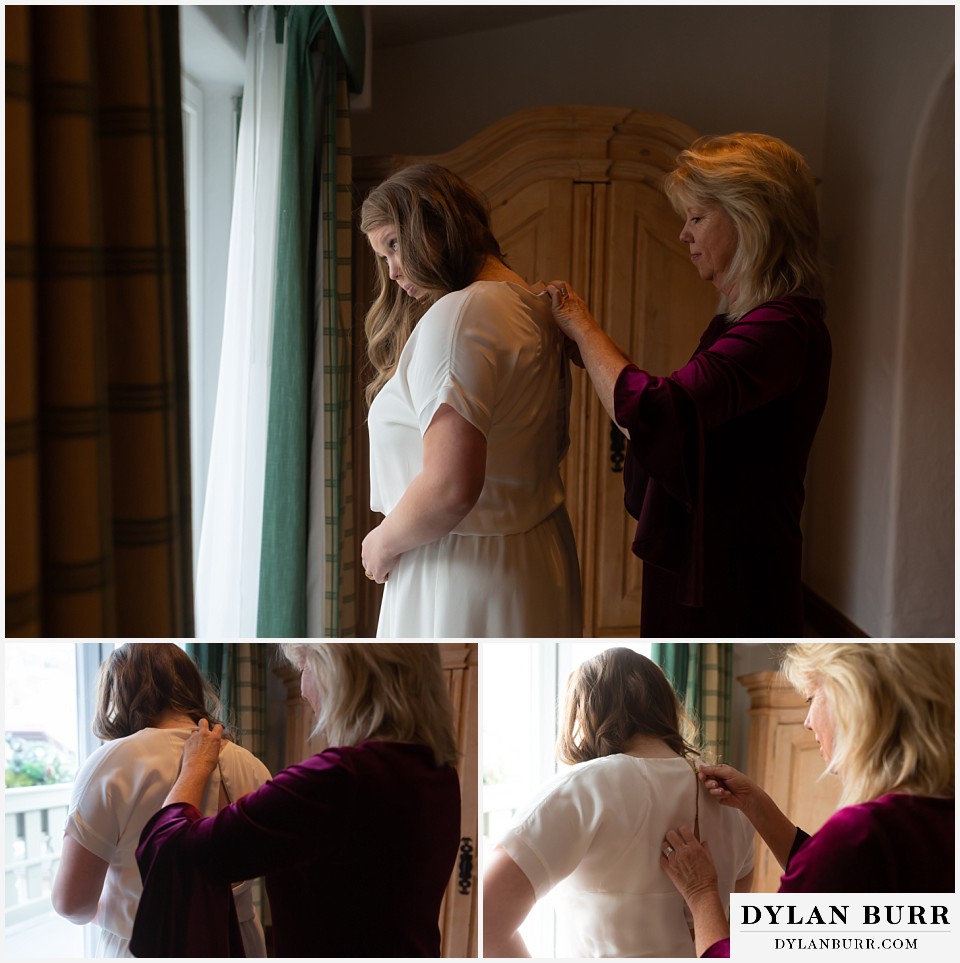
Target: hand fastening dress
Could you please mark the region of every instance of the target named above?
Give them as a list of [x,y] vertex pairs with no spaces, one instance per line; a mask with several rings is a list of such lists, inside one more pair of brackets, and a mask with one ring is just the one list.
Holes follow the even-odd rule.
[[659,863],[665,832],[682,825],[699,827],[700,839],[708,842],[716,866],[719,891],[726,907],[735,883],[752,871],[754,829],[740,812],[714,804],[698,781],[689,762],[681,758],[642,758],[617,753],[563,769],[515,818],[515,824],[499,842],[528,879],[538,901],[553,891],[558,927],[557,958],[690,957],[696,955],[683,900]]
[[[74,785],[65,831],[87,850],[108,863],[97,919],[100,930],[97,957],[131,957],[129,944],[142,891],[141,877],[135,856],[141,832],[153,815],[161,808],[180,771],[184,745],[190,734],[190,727],[174,729],[147,728],[126,737],[110,741],[95,751],[82,766]],[[270,772],[255,756],[232,742],[225,742],[219,763],[206,788],[202,809],[204,816],[216,814],[221,783],[229,799],[236,799],[255,791],[270,780]],[[233,889],[240,930],[248,955],[260,955],[265,952],[263,932],[255,912],[249,881]]]
[[559,331],[552,322],[549,298],[510,282],[479,281],[441,298],[420,320],[402,352],[396,372],[374,400],[369,413],[371,508],[385,515],[392,511],[422,467],[423,437],[441,404],[446,404],[483,433],[488,443],[485,482],[478,503],[449,535],[402,555],[385,585],[377,637],[574,637],[582,635],[582,608],[579,566],[571,527],[565,506],[560,464],[568,445],[570,377]]

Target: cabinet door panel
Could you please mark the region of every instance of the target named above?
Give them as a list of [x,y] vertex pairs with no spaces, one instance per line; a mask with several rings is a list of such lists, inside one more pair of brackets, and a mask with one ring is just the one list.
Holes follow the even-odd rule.
[[[682,224],[661,193],[643,182],[613,182],[608,186],[604,234],[596,243],[603,250],[604,278],[593,307],[608,333],[634,363],[655,375],[668,375],[688,360],[715,309],[717,294],[713,286],[701,280],[689,260],[687,248],[677,240]],[[597,554],[592,591],[595,602],[593,635],[638,635],[643,564],[630,553],[635,524],[624,509],[622,475],[612,470],[608,419],[593,439],[592,463],[597,474],[596,522]]]
[[531,283],[537,280],[547,281],[569,276],[572,262],[573,241],[574,185],[568,180],[541,180],[521,188],[509,195],[491,198],[491,226],[511,267]]
[[[750,776],[767,791],[772,799],[789,818],[811,835],[816,832],[838,807],[840,784],[836,776],[824,773],[824,764],[813,736],[803,725],[808,710],[803,697],[784,679],[775,672],[764,671],[739,677],[738,681],[746,688],[750,698],[750,721],[747,770]],[[764,842],[757,836],[753,892],[776,892],[783,871]]]
[[440,921],[442,940],[442,957],[473,958],[477,956],[479,903],[478,896],[479,811],[478,748],[479,742],[478,719],[478,671],[479,663],[478,642],[466,643],[440,643],[441,655],[455,717],[457,739],[462,761],[458,767],[461,785],[461,844],[456,867],[441,908]]

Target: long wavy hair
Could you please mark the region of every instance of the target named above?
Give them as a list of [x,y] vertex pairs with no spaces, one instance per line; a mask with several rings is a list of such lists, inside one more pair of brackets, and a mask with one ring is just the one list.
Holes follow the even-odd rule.
[[835,727],[829,770],[837,774],[842,782],[841,806],[862,803],[893,791],[953,799],[955,791],[954,720],[955,694],[955,648],[953,643],[803,643],[792,644],[785,653],[782,670],[787,679],[804,695],[819,685],[831,710]]
[[661,739],[680,756],[687,758],[698,756],[695,728],[675,691],[659,666],[641,654],[624,647],[609,649],[584,662],[568,679],[560,720],[557,754],[561,761],[571,765],[623,752],[631,737],[643,735]]
[[400,170],[372,190],[362,204],[360,228],[365,235],[384,226],[395,228],[404,276],[428,293],[419,301],[412,300],[390,279],[387,265],[377,257],[376,297],[365,318],[368,359],[373,373],[365,392],[368,406],[395,371],[401,353],[417,322],[431,305],[447,293],[465,288],[476,279],[488,255],[504,260],[499,245],[491,231],[486,203],[480,194],[455,173],[435,164],[418,164]]
[[726,277],[737,289],[736,301],[725,307],[730,320],[738,320],[765,301],[793,294],[822,298],[823,292],[819,221],[815,180],[804,158],[780,139],[762,134],[736,133],[723,136],[702,137],[678,155],[677,166],[664,180],[664,189],[674,209],[683,216],[686,208],[717,203],[731,218],[738,234],[738,245]]
[[455,737],[452,711],[437,645],[428,643],[289,643],[279,646],[285,658],[300,669],[309,666],[317,682],[320,706],[313,734],[319,736],[330,746],[355,746],[365,741],[375,739],[424,745],[432,749],[437,765],[456,764],[459,754]]
[[155,727],[165,713],[172,712],[187,716],[195,723],[205,717],[213,725],[217,723],[222,710],[217,696],[211,685],[205,681],[196,665],[183,649],[172,643],[126,643],[113,651],[102,663],[99,670],[97,702],[93,725],[94,734],[100,739],[111,740],[131,735],[143,729]]

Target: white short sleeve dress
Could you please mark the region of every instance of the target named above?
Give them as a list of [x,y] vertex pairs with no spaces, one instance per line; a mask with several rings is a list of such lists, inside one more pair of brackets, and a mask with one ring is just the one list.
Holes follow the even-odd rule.
[[579,566],[571,527],[565,506],[560,464],[568,445],[570,377],[560,334],[551,317],[549,297],[510,282],[479,281],[439,299],[420,320],[402,352],[396,372],[376,397],[369,411],[371,509],[389,515],[422,468],[423,437],[441,404],[449,405],[487,437],[486,481],[477,504],[451,534],[403,555],[385,584],[377,637],[576,637],[582,635],[582,607]]
[[658,863],[666,830],[699,822],[700,839],[708,841],[717,869],[721,896],[729,913],[729,895],[736,881],[752,871],[754,830],[741,812],[717,805],[703,789],[689,763],[681,758],[647,759],[617,754],[570,767],[549,783],[529,806],[519,812],[513,826],[500,843],[530,881],[538,900],[553,891],[559,934],[558,958],[695,957],[685,903]]
[[[135,855],[143,827],[162,806],[178,775],[189,728],[165,729],[149,728],[101,746],[85,761],[75,781],[64,833],[109,864],[101,896],[97,921],[101,931],[97,957],[130,957],[129,942],[143,887]],[[251,753],[232,743],[226,743],[221,754],[219,769],[212,774],[201,810],[206,817],[217,814],[221,783],[230,802],[257,789],[272,778],[268,769]],[[249,881],[234,887],[234,896],[247,956],[264,957],[266,952],[263,932],[254,908]]]

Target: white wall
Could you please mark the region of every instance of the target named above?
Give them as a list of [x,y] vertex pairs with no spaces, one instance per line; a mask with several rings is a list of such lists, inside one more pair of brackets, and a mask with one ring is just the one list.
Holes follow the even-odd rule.
[[[830,398],[808,472],[805,581],[869,635],[953,636],[953,376],[952,232],[943,221],[930,225],[929,244],[945,255],[951,280],[927,298],[925,324],[919,329],[908,297],[916,292],[917,259],[909,258],[907,226],[917,238],[930,211],[908,188],[913,157],[954,57],[953,7],[603,7],[474,35],[382,48],[373,49],[372,110],[353,113],[353,149],[356,156],[437,153],[455,147],[497,119],[527,106],[592,103],[668,113],[703,133],[755,130],[780,136],[806,155],[822,184],[823,223],[831,276],[827,311],[835,349]],[[927,175],[935,149],[929,146],[916,165]],[[941,149],[953,141],[953,128],[933,142]],[[929,384],[929,365],[937,358],[935,391]],[[916,336],[922,332],[929,344],[918,354]],[[952,190],[943,209],[954,209]]]
[[397,47],[378,48],[374,32],[371,112],[355,112],[352,119],[353,154],[360,156],[400,153],[436,153],[451,149],[505,115],[526,107],[573,104],[625,107],[668,114],[704,133],[748,129],[784,136],[818,168],[822,151],[830,13],[824,7],[646,7],[622,6],[565,14],[508,28]]
[[748,643],[740,642],[733,645],[733,674],[730,749],[729,758],[725,761],[744,772],[748,772],[749,698],[743,685],[737,680],[743,676],[762,671],[775,671],[779,670],[783,645],[778,643]]
[[[917,195],[911,187],[911,164],[921,140],[928,138],[933,101],[940,96],[954,57],[953,8],[921,7],[835,8],[832,19],[823,191],[824,231],[831,253],[833,277],[828,293],[829,323],[834,343],[834,366],[830,396],[808,481],[806,581],[870,635],[954,636],[953,561],[953,229],[950,215],[918,225]],[[916,294],[914,249],[918,236],[937,254],[939,285],[925,285],[925,302],[911,303],[906,293]],[[940,174],[942,212],[954,211],[952,181]],[[936,172],[927,151],[914,167],[914,183]],[[945,128],[934,141],[941,150],[953,150],[952,108]],[[918,524],[927,537],[921,543],[911,536]],[[952,173],[953,156],[943,159]]]

